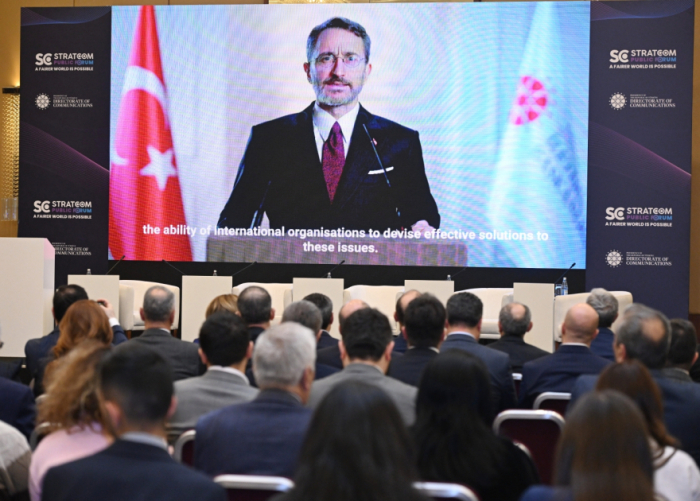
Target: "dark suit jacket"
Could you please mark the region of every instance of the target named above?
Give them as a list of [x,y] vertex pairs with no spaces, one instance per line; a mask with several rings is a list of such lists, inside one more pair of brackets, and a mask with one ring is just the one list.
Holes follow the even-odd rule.
[[429,348],[415,347],[407,350],[402,357],[392,360],[389,368],[388,375],[405,383],[417,387],[424,369],[428,362],[438,355],[438,352]]
[[[318,370],[318,364],[322,364],[322,365],[335,368],[339,370],[343,370],[343,365],[340,356],[340,351],[338,345],[336,345],[321,349],[317,351],[317,372]],[[395,351],[392,354],[392,364],[402,356],[403,354]],[[318,373],[316,379],[319,379]]]
[[[664,405],[664,421],[670,434],[680,441],[682,450],[692,456],[696,463],[700,466],[700,428],[698,424],[698,416],[700,416],[700,385],[695,383],[681,382],[667,378],[661,370],[651,370],[651,374],[661,391]],[[574,386],[568,409],[570,410],[578,399],[585,393],[594,389],[597,382],[597,376],[588,375],[579,377]]]
[[29,387],[5,378],[0,378],[0,420],[16,428],[29,439],[34,428],[34,424],[36,413],[35,400],[31,390]]
[[255,326],[253,327],[249,327],[249,333],[251,342],[252,340],[255,344],[255,342],[260,334],[265,331],[265,329],[261,327]]
[[[51,350],[56,344],[60,334],[58,326],[53,331],[47,335],[42,337],[28,340],[25,346],[26,365],[31,374],[32,378],[36,378],[40,367],[40,360],[49,356]],[[128,340],[123,329],[120,325],[112,326],[113,336],[113,345],[117,345]]]
[[530,488],[524,493],[520,500],[521,501],[573,501],[573,493],[570,488],[562,487],[554,487],[543,485],[538,485]]
[[321,335],[317,342],[317,350],[321,350],[321,349],[338,345],[338,339],[334,338],[326,331],[322,329]]
[[700,359],[694,363],[690,370],[690,376],[693,381],[697,383],[700,383]]
[[615,362],[615,358],[613,348],[614,334],[612,330],[608,328],[599,328],[599,332],[597,336],[593,341],[590,348],[593,353],[610,361]]
[[118,439],[114,444],[97,454],[52,468],[47,473],[43,482],[42,501],[150,501],[157,500],[188,501],[196,500],[207,501],[223,501],[227,498],[224,489],[214,483],[203,475],[174,461],[166,451],[155,446]]
[[300,451],[312,414],[311,410],[303,406],[295,396],[283,390],[264,390],[251,402],[229,406],[204,416],[197,422],[194,455],[194,467],[213,477],[224,473],[283,476],[292,479]]
[[508,354],[510,358],[511,368],[514,373],[521,373],[523,365],[527,362],[549,355],[548,352],[537,347],[526,343],[523,338],[516,336],[502,336],[498,341],[485,345],[489,348],[495,349],[504,353]]
[[515,407],[516,401],[515,390],[510,363],[509,356],[496,350],[492,350],[479,344],[474,337],[465,333],[453,333],[448,335],[440,348],[441,353],[450,349],[460,349],[468,352],[480,358],[486,365],[490,375],[492,387],[494,407],[494,412],[499,412],[503,410]]
[[160,329],[147,329],[139,337],[133,338],[128,342],[139,343],[155,350],[170,362],[172,368],[175,381],[203,374],[207,369],[201,362],[198,352],[198,345],[175,338],[170,333]]
[[402,333],[400,333],[396,336],[394,336],[394,345],[393,352],[396,353],[401,353],[401,354],[405,353],[408,348],[407,342]]
[[523,365],[522,379],[519,394],[519,405],[523,408],[531,408],[537,396],[544,392],[571,392],[578,377],[585,374],[599,374],[610,362],[592,353],[588,346],[566,345],[560,345],[558,350],[554,353],[527,363]]
[[[263,212],[267,214],[272,228],[314,228],[379,229],[408,227],[420,220],[427,220],[432,227],[439,227],[440,217],[427,180],[418,133],[391,121],[374,115],[360,107],[340,181],[332,205],[329,198],[315,140],[312,118],[314,103],[299,113],[285,116],[253,127],[244,157],[240,164],[232,195],[220,215],[218,227],[247,228],[261,224]],[[392,186],[388,185],[363,126],[367,127]],[[397,218],[397,207],[401,214]]]

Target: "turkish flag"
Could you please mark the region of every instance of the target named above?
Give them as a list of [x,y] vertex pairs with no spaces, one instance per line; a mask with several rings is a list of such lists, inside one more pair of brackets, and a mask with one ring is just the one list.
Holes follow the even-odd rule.
[[192,253],[189,237],[185,230],[186,222],[168,112],[167,92],[162,68],[154,6],[141,6],[129,62],[126,70],[116,131],[111,158],[110,184],[109,245],[112,255],[117,258],[123,255],[132,260],[149,260],[192,261]]

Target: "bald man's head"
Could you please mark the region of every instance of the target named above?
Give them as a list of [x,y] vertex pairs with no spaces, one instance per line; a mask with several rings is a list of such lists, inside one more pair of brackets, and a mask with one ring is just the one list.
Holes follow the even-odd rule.
[[589,305],[585,303],[581,303],[573,306],[569,309],[565,317],[562,327],[562,343],[583,343],[589,345],[598,333],[598,324],[599,318],[597,312]]
[[421,296],[421,292],[414,290],[409,290],[400,296],[396,304],[394,316],[395,321],[401,326],[403,326],[405,321],[405,315],[406,309],[409,303],[414,299]]
[[339,329],[342,333],[343,322],[353,313],[361,309],[369,308],[369,305],[365,302],[358,299],[353,300],[349,301],[342,306],[339,312]]

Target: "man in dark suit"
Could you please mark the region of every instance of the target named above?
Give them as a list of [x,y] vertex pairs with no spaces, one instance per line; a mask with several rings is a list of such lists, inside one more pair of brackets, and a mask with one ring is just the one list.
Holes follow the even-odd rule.
[[370,39],[362,25],[343,18],[333,18],[314,28],[307,39],[307,62],[303,64],[307,77],[314,89],[317,100],[303,111],[254,126],[229,200],[220,215],[218,227],[245,228],[259,226],[265,212],[272,228],[338,228],[366,230],[411,228],[415,231],[427,231],[439,227],[440,217],[426,175],[418,133],[381,117],[375,116],[359,105],[359,95],[372,69],[370,59]]
[[440,345],[445,337],[445,321],[446,317],[445,308],[439,300],[430,294],[424,294],[411,301],[406,309],[402,333],[408,341],[408,349],[402,357],[392,361],[389,368],[388,375],[405,383],[414,386],[418,385],[424,369],[428,362],[438,355]]
[[666,366],[663,370],[664,375],[669,378],[682,382],[693,382],[690,374],[690,370],[693,365],[698,359],[697,346],[698,346],[696,330],[693,324],[686,319],[671,319],[670,345],[667,359]]
[[451,296],[446,304],[447,326],[447,336],[440,349],[443,352],[449,349],[461,349],[467,351],[481,359],[486,365],[490,375],[493,396],[494,410],[497,412],[514,407],[516,403],[515,390],[509,356],[496,350],[492,350],[478,343],[480,335],[483,311],[483,304],[479,298],[471,293],[463,292]]
[[[317,362],[339,369],[343,369],[343,365],[338,344],[317,351]],[[368,304],[361,300],[357,299],[348,302],[339,310],[339,330],[342,335],[344,321],[354,312],[363,308],[369,308]]]
[[172,336],[170,331],[175,315],[175,298],[172,292],[161,286],[153,286],[145,292],[143,306],[140,310],[141,317],[144,321],[145,330],[139,337],[133,338],[128,342],[146,346],[158,352],[166,358],[173,368],[173,376],[175,381],[203,374],[206,368],[201,362],[196,344],[178,339]]
[[562,343],[555,353],[524,364],[519,395],[519,405],[524,408],[531,408],[537,396],[544,392],[565,392],[570,393],[578,377],[584,374],[598,374],[611,362],[592,353],[589,346],[597,333],[598,315],[594,309],[585,303],[580,303],[570,308],[565,317],[562,327]]
[[416,290],[409,290],[400,296],[396,303],[394,315],[394,319],[397,323],[399,328],[399,334],[394,337],[394,345],[393,352],[403,354],[408,348],[407,340],[403,330],[405,320],[405,311],[410,302],[422,294]]
[[498,325],[501,338],[497,341],[486,346],[502,352],[508,354],[510,358],[511,368],[514,373],[522,373],[522,368],[525,363],[540,358],[549,354],[549,353],[535,346],[525,343],[524,338],[525,334],[532,329],[531,313],[529,308],[525,305],[513,302],[505,305],[500,311]]
[[609,292],[602,288],[594,288],[591,292],[586,302],[595,310],[599,317],[598,330],[598,334],[591,344],[590,349],[595,354],[610,361],[615,361],[613,350],[614,335],[611,328],[618,315],[619,304],[616,298]]
[[204,416],[197,422],[194,456],[194,467],[213,477],[220,474],[245,474],[293,477],[298,457],[311,417],[311,411],[303,405],[307,402],[314,375],[314,365],[316,354],[314,335],[309,329],[293,322],[287,322],[266,330],[257,340],[253,356],[253,370],[261,392],[252,402],[229,406]]
[[257,286],[249,286],[240,293],[237,304],[240,316],[248,327],[251,341],[254,343],[259,335],[264,331],[270,327],[270,323],[275,315],[275,311],[272,307],[272,300],[270,294],[264,288]]
[[[40,360],[49,356],[50,351],[56,344],[60,334],[58,325],[71,305],[79,300],[88,299],[88,295],[84,288],[78,285],[71,284],[59,286],[54,294],[52,311],[55,321],[55,329],[44,337],[27,340],[25,347],[26,364],[32,378],[36,378],[37,374],[40,369]],[[105,300],[97,300],[107,314],[113,333],[113,345],[117,345],[127,340],[124,330],[119,324],[111,304]]]
[[330,335],[329,331],[334,320],[333,308],[333,304],[330,298],[324,294],[316,293],[312,293],[303,298],[303,299],[312,303],[320,310],[322,317],[322,328],[320,336],[317,341],[317,350],[338,345],[338,340]]
[[[12,426],[21,432],[28,440],[34,428],[34,423],[36,415],[35,399],[31,389],[27,386],[10,380],[4,377],[0,377],[0,420]],[[0,339],[0,349],[3,343]]]
[[168,453],[164,423],[175,407],[171,369],[165,359],[156,352],[136,343],[129,342],[114,349],[100,367],[100,395],[110,423],[118,438],[112,445],[97,454],[52,468],[46,474],[43,484],[42,499],[46,501],[125,501],[143,501],[161,499],[177,501],[225,501],[225,490],[206,477],[174,461]]
[[[670,343],[670,323],[664,314],[640,304],[633,304],[624,311],[622,320],[615,334],[614,350],[617,362],[621,363],[627,360],[638,360],[649,369],[662,394],[664,407],[664,420],[669,433],[680,441],[681,449],[690,454],[700,466],[700,429],[696,423],[700,414],[700,385],[667,377],[663,370],[666,364]],[[574,405],[578,398],[585,393],[594,389],[597,381],[597,376],[589,375],[578,378],[573,389],[569,410]]]

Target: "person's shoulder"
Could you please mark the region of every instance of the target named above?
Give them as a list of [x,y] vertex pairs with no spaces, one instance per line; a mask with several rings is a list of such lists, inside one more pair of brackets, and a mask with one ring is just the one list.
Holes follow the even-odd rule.
[[540,485],[536,485],[529,488],[520,499],[520,501],[568,501],[573,500],[573,495],[569,489]]
[[399,134],[409,136],[416,136],[418,132],[389,119],[368,112],[365,108],[361,107],[360,113],[365,113],[368,118],[367,126],[374,131],[380,131],[393,134]]
[[389,376],[385,376],[381,381],[381,385],[388,391],[407,396],[411,398],[415,397],[418,391],[416,387],[407,384],[397,379],[393,378]]
[[29,395],[32,395],[32,390],[27,386],[22,384],[0,376],[0,390],[6,397],[16,399],[20,399]]
[[302,125],[310,123],[311,115],[313,108],[313,102],[309,107],[299,112],[286,115],[270,120],[258,124],[252,127],[256,133],[263,133],[273,131],[277,131],[281,129],[290,129],[298,127]]

